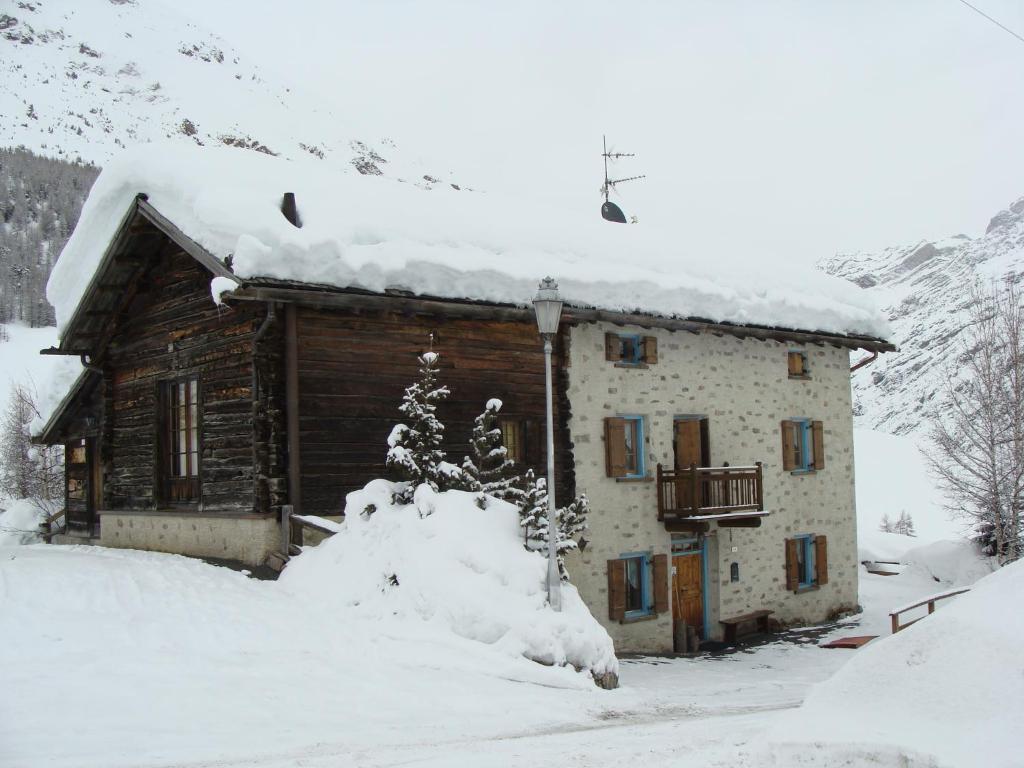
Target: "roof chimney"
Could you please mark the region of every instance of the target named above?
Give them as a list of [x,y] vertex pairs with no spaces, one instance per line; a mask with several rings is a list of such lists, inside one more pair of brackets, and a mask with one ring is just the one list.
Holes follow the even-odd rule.
[[297,228],[301,228],[302,225],[298,215],[295,196],[293,192],[284,193],[281,205],[281,211],[284,216],[291,224]]

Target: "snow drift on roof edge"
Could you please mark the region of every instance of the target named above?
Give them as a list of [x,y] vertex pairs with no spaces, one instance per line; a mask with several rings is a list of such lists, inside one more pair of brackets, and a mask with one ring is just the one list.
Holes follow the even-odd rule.
[[[63,332],[132,199],[139,193],[183,231],[219,259],[232,254],[235,273],[241,278],[266,277],[379,291],[397,287],[421,295],[528,305],[542,276],[553,275],[568,303],[616,310],[886,338],[889,328],[870,298],[845,281],[782,264],[766,264],[755,255],[734,259],[685,256],[685,232],[606,223],[595,214],[527,204],[497,195],[443,188],[424,190],[412,184],[349,173],[321,162],[287,160],[235,149],[152,144],[130,149],[108,164],[93,187],[75,231],[54,268],[46,291]],[[294,228],[279,211],[282,193],[295,191],[302,228]]]

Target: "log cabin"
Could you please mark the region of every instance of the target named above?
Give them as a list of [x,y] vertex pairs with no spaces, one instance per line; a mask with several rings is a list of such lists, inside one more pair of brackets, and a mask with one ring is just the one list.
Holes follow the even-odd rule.
[[[386,444],[404,388],[417,376],[417,356],[431,344],[453,396],[441,406],[449,456],[458,462],[465,453],[473,419],[490,397],[500,397],[502,437],[514,461],[543,475],[545,398],[543,349],[529,299],[538,278],[550,273],[562,282],[566,301],[553,355],[556,488],[558,502],[584,492],[592,503],[588,531],[567,565],[576,587],[622,651],[673,651],[694,640],[731,638],[745,622],[816,622],[858,607],[850,354],[892,351],[877,315],[847,299],[854,291],[830,279],[776,301],[762,285],[705,297],[683,261],[663,271],[609,286],[599,259],[579,263],[551,228],[536,235],[556,241],[535,260],[515,257],[523,222],[506,223],[508,250],[492,245],[489,227],[460,236],[477,200],[464,191],[428,191],[382,179],[327,180],[316,186],[279,160],[208,151],[199,155],[132,158],[104,169],[51,281],[50,296],[58,311],[60,343],[45,353],[80,356],[84,368],[37,438],[66,449],[66,540],[260,564],[281,549],[282,510],[339,519],[346,494],[383,474]],[[597,222],[600,237],[581,246],[588,255],[606,247],[640,260],[653,246],[633,241],[632,226]],[[231,178],[231,205],[203,187]],[[787,311],[806,322],[779,323]],[[733,273],[722,278],[741,284],[748,276]],[[428,199],[429,216],[414,209]],[[651,299],[633,300],[639,286]]]

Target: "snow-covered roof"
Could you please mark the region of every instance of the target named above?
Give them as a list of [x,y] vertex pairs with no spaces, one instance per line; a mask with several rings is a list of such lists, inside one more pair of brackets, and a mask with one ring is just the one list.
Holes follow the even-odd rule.
[[[803,267],[767,262],[756,253],[730,258],[688,252],[684,214],[673,227],[612,224],[599,218],[597,202],[588,198],[585,210],[435,185],[431,190],[385,178],[358,175],[324,162],[287,160],[232,148],[194,148],[177,145],[148,145],[127,151],[106,166],[92,189],[79,223],[53,271],[46,291],[62,330],[72,316],[133,198],[140,193],[165,217],[218,260],[231,256],[234,272],[241,280],[262,277],[376,291],[400,289],[424,296],[529,305],[541,276],[553,276],[568,304],[615,311],[885,338],[890,330],[871,299],[850,283]],[[295,192],[302,227],[293,227],[279,211],[284,192]]]

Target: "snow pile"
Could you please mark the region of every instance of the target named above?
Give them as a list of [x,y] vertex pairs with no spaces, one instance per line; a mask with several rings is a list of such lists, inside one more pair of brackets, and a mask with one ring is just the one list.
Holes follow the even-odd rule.
[[449,645],[453,636],[487,644],[506,657],[524,657],[549,665],[570,665],[598,677],[619,672],[610,636],[592,616],[573,586],[563,583],[563,611],[557,614],[546,607],[546,561],[540,554],[524,550],[517,508],[492,498],[484,511],[476,503],[476,494],[454,491],[435,493],[425,484],[417,489],[415,505],[392,505],[396,484],[376,479],[362,490],[348,494],[343,531],[292,560],[278,582],[287,590],[304,595],[353,622],[374,622],[382,632],[428,638],[439,645]]
[[[217,258],[232,256],[235,273],[241,278],[265,277],[371,290],[402,289],[421,295],[529,305],[540,278],[549,275],[559,280],[562,294],[571,305],[832,332],[887,336],[888,326],[865,293],[841,279],[762,260],[755,254],[733,259],[686,253],[686,234],[674,228],[659,232],[644,225],[612,225],[589,212],[567,211],[564,206],[535,204],[440,185],[430,190],[382,177],[345,174],[323,162],[277,158],[226,148],[150,145],[128,150],[105,167],[89,196],[79,224],[52,273],[47,292],[62,328],[67,323],[134,196],[143,192],[160,212]],[[302,228],[293,227],[279,211],[284,192],[295,192]]]
[[846,754],[853,765],[869,759],[882,764],[921,764],[951,766],[1020,766],[1019,730],[1020,714],[1024,709],[1024,659],[1020,652],[1020,638],[1024,633],[1024,614],[1018,609],[1024,589],[1024,563],[1016,563],[978,581],[971,592],[953,599],[930,617],[897,634],[880,638],[857,652],[834,676],[813,689],[800,709],[783,716],[772,736],[782,752],[806,750],[808,743],[830,754]]
[[25,499],[19,499],[6,504],[4,509],[0,511],[0,546],[27,544],[40,541],[39,533],[40,525],[43,521],[43,516],[40,510],[32,501]]

